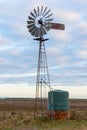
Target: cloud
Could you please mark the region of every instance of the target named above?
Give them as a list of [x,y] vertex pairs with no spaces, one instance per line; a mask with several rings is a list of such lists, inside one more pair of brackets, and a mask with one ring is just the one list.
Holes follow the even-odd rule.
[[71,36],[69,35],[71,35],[67,29],[66,25],[65,24],[66,29],[64,31],[58,30],[52,30],[50,34],[51,36],[50,37],[56,40],[57,40],[58,43],[62,44],[66,44],[70,42],[71,38]]
[[4,37],[0,35],[0,46],[4,46],[9,44],[9,40]]
[[58,48],[54,46],[55,47],[51,47],[47,48],[47,51],[48,55],[52,56],[56,56],[60,54],[61,52],[62,51]]
[[77,54],[80,59],[87,60],[87,50],[85,49],[83,50],[81,49],[77,51]]
[[82,41],[84,39],[85,41],[87,34],[87,21],[83,21],[79,22],[80,23],[76,26],[78,27],[76,28],[79,34],[79,36],[80,38],[81,36],[80,41],[82,37]]
[[2,64],[6,63],[6,60],[4,58],[0,58],[0,64]]
[[80,13],[73,11],[67,10],[69,9],[65,10],[56,9],[54,10],[55,18],[58,20],[62,20],[60,21],[68,22],[68,24],[73,24],[77,22],[80,18]]
[[33,85],[34,83],[35,85],[35,78],[36,80],[35,76],[36,78],[36,73],[31,72],[33,73],[24,73],[20,72],[22,73],[16,73],[12,74],[14,73],[10,74],[12,73],[2,74],[0,76],[0,84],[5,83],[3,84],[12,83],[29,83]]
[[83,5],[87,4],[87,1],[85,0],[81,1],[83,0],[74,0],[77,2],[82,5]]
[[36,73],[30,73],[32,74],[28,73],[25,73],[21,74],[6,74],[2,75],[4,74],[0,75],[1,78],[12,78],[17,77],[15,78],[20,77],[27,77],[36,76]]
[[14,45],[13,42],[4,36],[4,38],[1,34],[0,37],[0,51],[3,51],[13,48]]

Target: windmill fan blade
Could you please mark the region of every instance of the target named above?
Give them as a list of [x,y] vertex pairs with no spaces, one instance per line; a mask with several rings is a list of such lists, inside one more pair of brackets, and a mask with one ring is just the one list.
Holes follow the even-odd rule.
[[49,9],[43,16],[45,17],[50,11]]
[[46,31],[48,31],[52,28],[48,25],[50,24],[46,24],[44,25],[46,29]]
[[38,16],[40,12],[40,11],[39,7],[37,8],[38,12]]
[[54,14],[51,14],[47,16],[44,18],[46,19],[52,16]]
[[35,26],[34,25],[30,28],[29,29],[30,34]]
[[30,34],[32,32],[35,27],[36,29],[35,25],[33,26],[29,29]]
[[42,36],[41,35],[41,29],[39,27],[38,32],[38,37]]
[[43,12],[43,16],[45,12],[46,12],[47,8],[46,6]]
[[53,18],[49,19],[44,20],[49,22],[54,20],[53,19]]
[[35,20],[35,19],[29,16],[28,19],[29,19],[33,21]]
[[41,15],[43,11],[43,5],[41,8]]
[[35,33],[36,33],[37,29],[36,27],[31,34],[36,37],[37,37]]
[[27,24],[34,24],[34,21],[27,21]]
[[40,36],[43,36],[43,31],[41,27],[40,30]]
[[35,18],[37,17],[31,12],[31,15]]
[[41,34],[41,29],[40,28],[37,28],[33,29],[34,30],[30,33],[34,36],[37,37],[43,36]]
[[34,28],[31,32],[32,35],[35,36],[35,32],[37,29],[38,28]]
[[34,12],[36,16],[38,16],[37,12],[34,8]]
[[33,27],[35,25],[33,24],[29,25],[26,27],[29,29]]
[[51,28],[53,29],[57,29],[64,30],[65,29],[65,25],[64,24],[56,23],[51,23]]
[[36,37],[38,37],[38,28],[36,28],[34,35]]
[[43,36],[45,34],[47,34],[45,26],[43,26],[42,28],[42,32]]

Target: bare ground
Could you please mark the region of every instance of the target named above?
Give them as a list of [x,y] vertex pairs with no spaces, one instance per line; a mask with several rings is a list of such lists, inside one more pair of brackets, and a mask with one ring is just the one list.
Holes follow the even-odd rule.
[[[35,105],[35,100],[34,99],[26,98],[23,99],[19,98],[10,98],[6,99],[0,99],[0,110],[31,110],[32,111],[34,109]],[[75,109],[79,109],[82,110],[80,109],[84,110],[83,109],[87,110],[87,99],[70,99],[70,110]],[[40,101],[38,104],[39,107],[40,103]],[[45,101],[46,103],[46,100]]]

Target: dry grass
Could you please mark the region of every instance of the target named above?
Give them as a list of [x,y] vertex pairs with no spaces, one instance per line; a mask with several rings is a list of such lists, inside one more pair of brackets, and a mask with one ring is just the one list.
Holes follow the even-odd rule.
[[[32,113],[31,113],[27,111],[18,111],[12,112],[8,111],[10,112],[6,111],[8,112],[5,111],[5,114],[3,111],[4,116],[2,116],[2,118],[0,122],[0,130],[58,130],[56,129],[61,130],[83,130],[87,129],[87,112],[86,110],[84,115],[85,119],[82,119],[82,116],[80,116],[78,117],[76,113],[76,111],[72,111],[71,114],[71,119],[69,120],[54,120],[46,118],[43,119],[43,120],[39,118],[36,119],[38,120],[34,120],[33,116],[32,118]],[[82,111],[81,110],[80,115],[83,115],[84,112]],[[78,110],[77,112],[79,113]],[[74,116],[74,120],[73,118]]]
[[[34,120],[34,100],[32,99],[9,99],[7,100],[0,100],[0,130],[87,130],[87,108],[86,103],[87,105],[87,100],[71,100],[70,103],[70,120],[53,120],[48,118],[44,118],[43,120],[39,118],[36,119],[38,120]],[[84,107],[85,105],[85,109]]]

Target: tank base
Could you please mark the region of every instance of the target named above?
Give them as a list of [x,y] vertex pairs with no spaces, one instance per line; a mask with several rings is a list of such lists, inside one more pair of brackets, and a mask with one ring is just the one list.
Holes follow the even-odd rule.
[[48,111],[48,117],[50,118],[57,119],[55,120],[60,119],[70,119],[70,112],[69,111],[61,110],[55,110],[57,111],[54,110],[52,111]]

